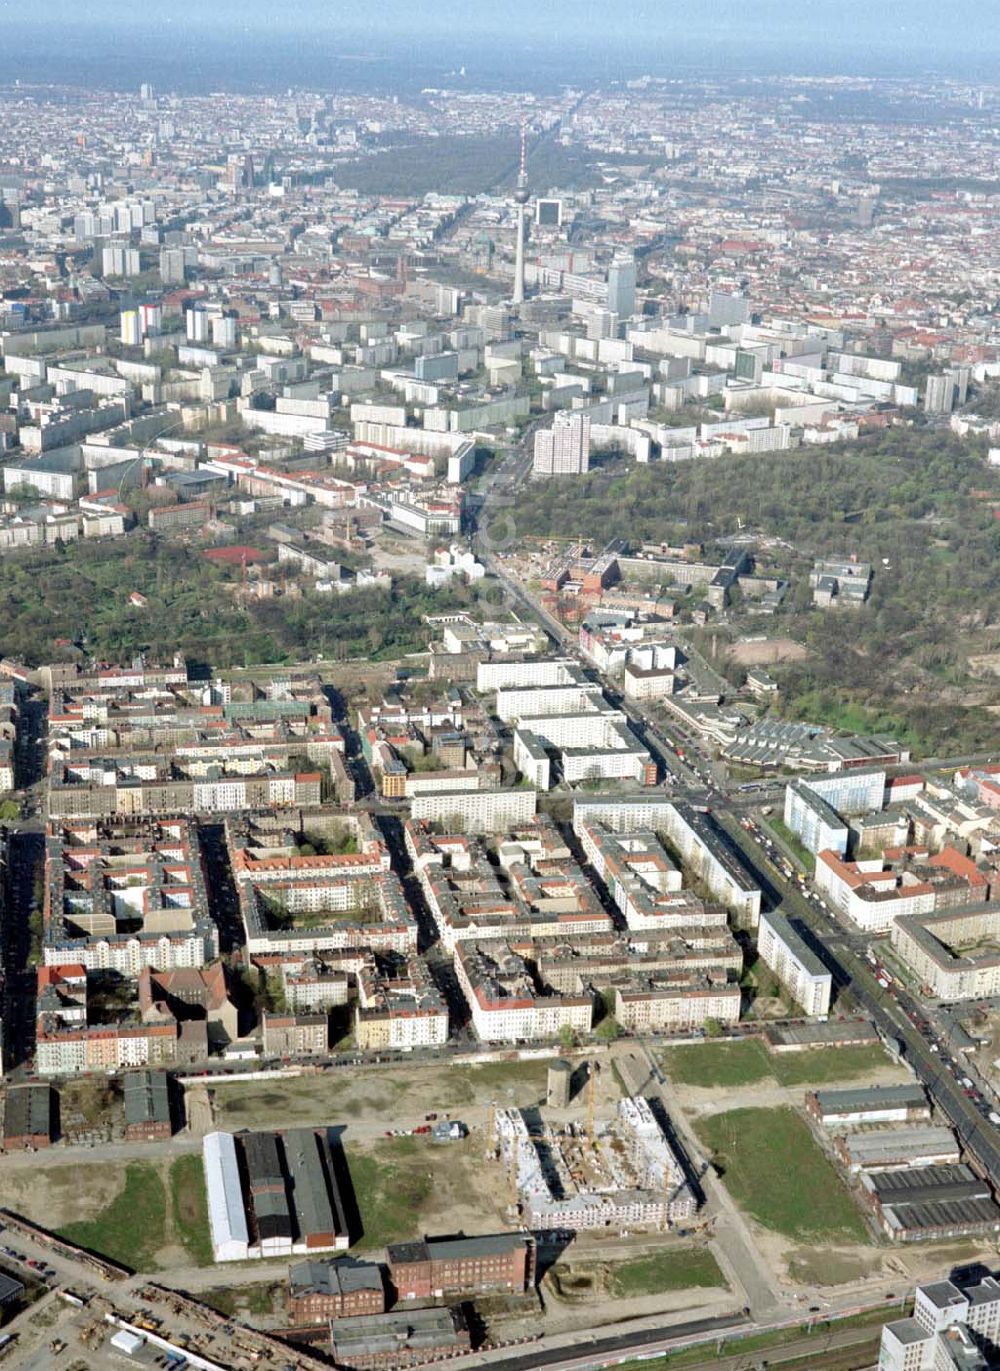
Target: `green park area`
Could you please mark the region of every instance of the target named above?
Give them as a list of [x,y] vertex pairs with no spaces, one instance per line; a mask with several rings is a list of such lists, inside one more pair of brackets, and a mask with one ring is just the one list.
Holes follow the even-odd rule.
[[[0,563],[0,602],[5,610],[0,627],[0,651],[32,665],[62,658],[69,643],[100,659],[125,662],[140,651],[157,661],[169,661],[177,651],[218,668],[328,657],[388,660],[426,647],[425,613],[473,607],[479,591],[455,584],[432,591],[413,578],[397,577],[390,592],[369,588],[335,599],[308,591],[295,599],[284,597],[240,603],[236,597],[241,569],[214,564],[190,549],[141,531],[123,541],[91,540],[5,556]],[[147,601],[140,609],[130,602],[133,591]]]
[[[996,702],[995,680],[971,666],[978,656],[995,652],[995,638],[980,611],[992,593],[999,533],[992,509],[1000,495],[1000,474],[986,466],[985,442],[964,442],[933,427],[922,432],[898,427],[804,457],[803,450],[771,453],[750,463],[741,455],[666,464],[667,470],[620,460],[595,467],[584,477],[531,483],[519,495],[516,531],[524,541],[572,534],[600,546],[617,537],[632,543],[702,543],[708,557],[719,553],[721,537],[745,526],[766,536],[756,556],[757,574],[786,579],[790,588],[775,619],[780,632],[805,652],[770,668],[781,689],[767,709],[783,719],[802,719],[857,733],[889,733],[923,753],[942,755],[992,749],[996,719],[982,705]],[[815,558],[845,556],[845,552],[875,568],[870,599],[861,614],[836,615],[836,632],[826,611],[813,607],[809,576]],[[736,649],[752,618],[735,602],[728,619],[691,639],[736,688],[747,674]]]
[[769,1079],[784,1087],[820,1086],[835,1082],[856,1080],[890,1065],[889,1059],[879,1044],[842,1047],[817,1047],[791,1052],[772,1052],[759,1038],[749,1038],[735,1042],[709,1042],[666,1049],[660,1059],[669,1080],[680,1085],[710,1088],[747,1086]]
[[746,1108],[704,1117],[693,1124],[696,1132],[734,1201],[761,1225],[800,1243],[830,1242],[869,1242],[859,1211],[829,1161],[823,1156],[802,1119],[791,1108]]

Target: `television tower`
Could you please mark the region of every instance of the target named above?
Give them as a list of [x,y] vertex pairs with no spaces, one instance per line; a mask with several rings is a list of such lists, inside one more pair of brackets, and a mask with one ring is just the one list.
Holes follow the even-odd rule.
[[525,234],[525,208],[530,197],[528,182],[526,162],[527,147],[526,142],[526,126],[522,121],[521,132],[520,165],[514,197],[518,210],[514,285],[512,299],[513,305],[521,305],[524,301],[524,256]]

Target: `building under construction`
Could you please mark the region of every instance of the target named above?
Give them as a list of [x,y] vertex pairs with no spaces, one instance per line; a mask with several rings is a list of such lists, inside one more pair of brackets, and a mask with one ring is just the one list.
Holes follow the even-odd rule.
[[694,1218],[700,1201],[682,1163],[645,1098],[635,1097],[621,1100],[614,1120],[585,1128],[571,1124],[559,1128],[543,1125],[533,1129],[520,1109],[495,1111],[495,1148],[499,1159],[509,1169],[523,1223],[535,1230],[666,1228]]

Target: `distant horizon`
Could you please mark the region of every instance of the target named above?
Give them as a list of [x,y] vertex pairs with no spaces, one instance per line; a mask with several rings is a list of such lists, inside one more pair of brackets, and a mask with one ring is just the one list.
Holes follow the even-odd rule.
[[304,0],[288,12],[253,0],[213,0],[206,6],[187,0],[161,0],[140,12],[122,0],[45,0],[46,19],[27,16],[9,0],[0,0],[6,42],[0,84],[33,83],[125,90],[145,81],[175,91],[385,88],[406,92],[441,83],[464,67],[469,88],[543,89],[649,76],[789,77],[940,78],[994,84],[1000,57],[1000,6],[957,0],[940,9],[923,0],[902,4],[841,0],[834,26],[791,0],[701,0],[682,6],[675,0],[617,0],[609,27],[607,7],[590,2],[508,0],[501,14],[493,4],[383,0],[376,23],[363,20],[356,0],[338,4]]

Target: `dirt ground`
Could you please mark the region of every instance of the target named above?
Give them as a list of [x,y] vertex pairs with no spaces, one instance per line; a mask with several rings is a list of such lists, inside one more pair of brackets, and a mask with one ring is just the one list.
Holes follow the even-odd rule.
[[187,1131],[194,1136],[203,1136],[212,1130],[215,1126],[210,1092],[203,1086],[195,1086],[186,1090],[184,1097],[186,1124]]
[[[428,1194],[412,1217],[413,1237],[425,1233],[452,1233],[487,1234],[509,1226],[508,1207],[512,1198],[508,1174],[500,1162],[484,1160],[484,1137],[479,1131],[461,1142],[444,1145],[422,1142],[412,1160],[412,1166],[424,1173],[428,1183]],[[367,1140],[352,1146],[345,1136],[349,1158],[355,1154],[378,1158],[385,1150],[384,1140]],[[365,1212],[365,1197],[360,1194],[357,1198],[363,1217]]]
[[401,539],[390,539],[380,538],[373,549],[373,559],[376,570],[394,572],[398,574],[422,576],[428,561],[427,549],[421,540],[408,541]]
[[[670,1084],[687,1117],[691,1119],[742,1108],[768,1108],[784,1106],[801,1109],[807,1088],[802,1085],[782,1086],[768,1080],[760,1080],[740,1086],[708,1087],[686,1085],[675,1080]],[[822,1089],[907,1083],[913,1079],[904,1068],[895,1066],[887,1057],[885,1066],[875,1068],[861,1079],[853,1077],[841,1082],[824,1080]]]
[[737,1304],[733,1293],[725,1288],[696,1287],[688,1290],[667,1291],[652,1295],[629,1298],[598,1294],[585,1300],[561,1298],[550,1282],[544,1288],[546,1334],[569,1332],[581,1325],[607,1327],[615,1322],[661,1314],[672,1315],[690,1312],[694,1317],[709,1318],[732,1312]]
[[858,1247],[834,1247],[824,1248],[797,1246],[757,1228],[755,1236],[758,1246],[772,1263],[782,1283],[792,1288],[802,1286],[841,1295],[855,1287],[859,1290],[880,1278],[885,1284],[885,1293],[899,1293],[923,1281],[944,1278],[952,1267],[981,1262],[991,1270],[997,1266],[997,1246],[975,1238],[942,1243],[862,1248]]
[[730,655],[738,663],[745,666],[765,665],[771,663],[798,661],[809,658],[809,649],[789,638],[774,638],[772,639],[748,640],[737,641],[730,649]]
[[42,1163],[30,1169],[6,1170],[0,1183],[4,1205],[32,1220],[50,1228],[57,1228],[71,1223],[93,1219],[108,1205],[124,1187],[125,1166],[110,1166],[96,1162],[50,1165]]
[[241,1083],[235,1079],[211,1088],[216,1128],[262,1128],[304,1124],[329,1125],[366,1123],[407,1127],[421,1122],[427,1112],[450,1113],[460,1118],[463,1110],[485,1110],[492,1099],[501,1107],[534,1105],[545,1097],[546,1062],[529,1062],[468,1067],[448,1065],[379,1070],[332,1072],[283,1080]]

